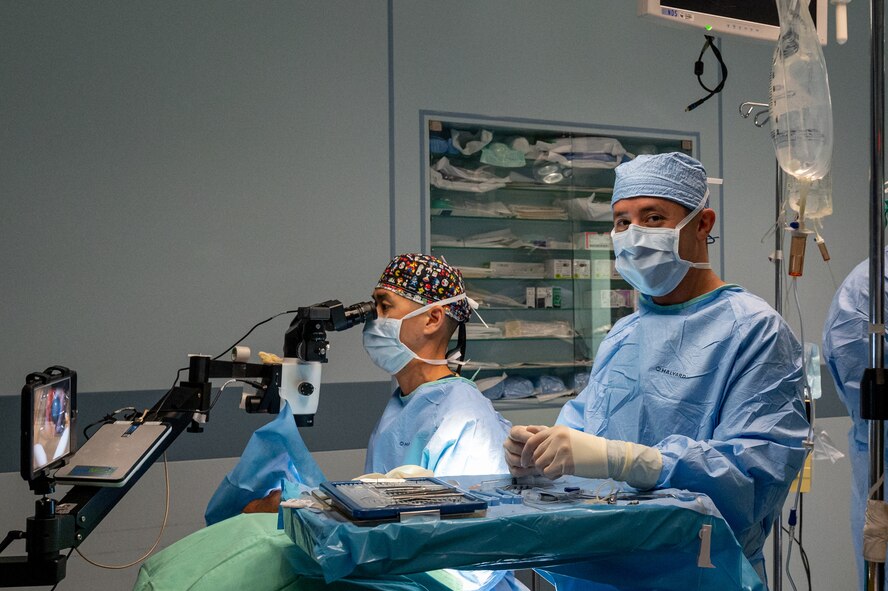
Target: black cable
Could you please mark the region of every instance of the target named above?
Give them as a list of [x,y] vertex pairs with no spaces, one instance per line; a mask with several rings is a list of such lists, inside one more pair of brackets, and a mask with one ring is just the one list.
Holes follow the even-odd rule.
[[230,351],[245,339],[258,327],[282,315],[295,313],[299,310],[288,310],[274,315],[256,324],[243,336],[232,345],[211,360],[217,360]]
[[88,433],[88,430],[97,425],[102,424],[108,424],[114,422],[117,414],[126,411],[132,411],[130,415],[123,414],[124,420],[133,420],[138,413],[135,407],[123,407],[105,415],[104,417],[96,421],[85,426],[83,430],[84,439],[88,440],[92,435]]
[[[807,556],[804,551],[802,543],[803,523],[804,494],[801,494],[799,499],[798,520],[798,533],[797,540],[799,547],[808,582],[808,589],[811,591],[811,578],[810,569]],[[803,478],[803,471],[799,474],[799,478]]]
[[[791,541],[793,541],[798,545],[800,554],[808,585],[808,590],[811,591],[812,589],[811,574],[809,560],[802,544],[799,538],[792,538]],[[789,530],[786,526],[782,526],[783,531],[788,534]]]
[[178,369],[172,385],[168,391],[164,395],[159,402],[155,405],[154,410],[154,418],[157,418],[160,410],[171,394],[175,388],[175,386],[179,379],[181,372],[185,371],[189,369],[188,367]]
[[[208,414],[213,408],[220,397],[223,390],[227,386],[223,385],[214,396],[208,409],[205,410],[196,408],[192,409],[177,409],[177,412],[187,412],[203,414]],[[229,382],[240,382],[249,385],[257,390],[265,390],[267,387],[258,382],[252,380],[233,378]]]
[[18,530],[14,530],[9,532],[8,532],[6,536],[2,542],[0,542],[0,553],[2,553],[13,541],[26,538],[26,532]]
[[[798,518],[798,541],[801,546],[802,541],[803,519],[804,495],[805,494],[801,494],[799,499]],[[799,475],[800,478],[802,478],[804,473],[804,467],[802,471]]]
[[[459,351],[460,355],[458,360],[462,362],[466,362],[466,346],[467,342],[466,333],[466,325],[464,321],[458,325],[458,332],[457,343],[455,347],[445,352],[445,358],[448,358],[456,352]],[[461,375],[463,365],[458,363],[454,372],[457,375]]]
[[[710,35],[705,35],[705,42],[697,60],[694,65],[694,72],[701,87],[708,92],[707,96],[692,103],[685,108],[686,112],[690,111],[698,107],[710,98],[723,90],[728,76],[728,72],[727,67],[718,48],[714,43],[714,37]],[[721,79],[715,87],[711,89],[703,82],[702,77],[704,70],[704,64],[702,59],[707,49],[711,49],[721,68]]]
[[[258,327],[282,315],[295,313],[299,310],[288,310],[276,314],[256,324],[251,328],[239,339],[232,345],[216,356],[211,360],[217,360],[230,351],[245,339]],[[178,370],[172,386],[155,406],[154,416],[156,419],[162,407],[174,390],[182,371],[190,369],[186,367]],[[192,412],[201,412],[197,408]]]
[[104,425],[114,421],[112,415],[105,415],[103,418],[93,422],[85,426],[83,430],[83,435],[85,440],[89,440],[92,435],[88,433],[88,430],[93,427],[100,424]]
[[[243,383],[250,385],[258,390],[263,388],[262,384],[251,380],[239,379],[234,379],[231,381]],[[208,413],[212,410],[216,403],[219,399],[223,390],[227,386],[223,385],[216,394],[211,403],[209,407],[205,412]],[[205,411],[194,411],[203,413]]]

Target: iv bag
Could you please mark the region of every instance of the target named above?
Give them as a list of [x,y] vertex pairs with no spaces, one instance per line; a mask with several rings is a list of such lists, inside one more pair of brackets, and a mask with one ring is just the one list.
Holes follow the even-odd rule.
[[807,0],[777,0],[781,32],[773,57],[769,102],[771,134],[779,164],[786,173],[802,180],[812,181],[820,179],[829,171],[832,153],[833,132],[831,104],[825,61],[809,11]]
[[800,213],[800,199],[802,191],[801,183],[804,182],[788,174],[783,174],[783,195],[789,209],[799,214],[800,219],[821,219],[832,214],[833,210],[832,195],[832,177],[829,171],[824,177],[809,184],[807,195],[804,204],[805,211]]
[[821,359],[819,345],[807,341],[804,345],[805,365],[806,374],[808,386],[810,390],[810,397],[815,400],[820,399],[822,394],[820,365]]

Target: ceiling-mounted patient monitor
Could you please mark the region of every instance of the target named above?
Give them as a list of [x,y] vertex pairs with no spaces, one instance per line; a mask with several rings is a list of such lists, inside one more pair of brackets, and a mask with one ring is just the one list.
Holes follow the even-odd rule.
[[[778,13],[775,0],[638,0],[638,13],[642,16],[658,17],[664,22],[677,25],[694,27],[717,34],[729,34],[769,41],[777,41],[779,30]],[[819,41],[823,45],[827,45],[828,0],[809,0],[809,8],[816,27]]]

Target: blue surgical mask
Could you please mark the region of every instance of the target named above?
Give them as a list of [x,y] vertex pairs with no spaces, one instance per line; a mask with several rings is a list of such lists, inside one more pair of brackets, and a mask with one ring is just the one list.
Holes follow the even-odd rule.
[[611,231],[616,259],[615,264],[616,269],[625,280],[643,294],[656,297],[663,296],[673,291],[684,278],[690,268],[710,269],[711,265],[706,263],[686,261],[679,256],[679,239],[681,229],[691,221],[703,208],[705,197],[698,207],[692,211],[674,228],[652,228],[632,224],[622,232]]
[[456,296],[428,304],[398,319],[383,317],[368,321],[364,324],[363,335],[363,346],[373,362],[383,370],[392,375],[396,374],[408,364],[411,360],[416,359],[432,365],[445,365],[449,363],[458,363],[459,352],[446,359],[427,359],[419,356],[405,345],[400,339],[401,324],[405,320],[420,315],[432,308],[454,303],[468,297],[465,293]]

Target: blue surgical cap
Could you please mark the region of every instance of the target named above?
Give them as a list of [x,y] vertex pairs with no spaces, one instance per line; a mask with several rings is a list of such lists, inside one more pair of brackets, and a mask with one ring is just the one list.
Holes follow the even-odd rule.
[[620,165],[615,169],[616,177],[611,201],[611,205],[622,199],[644,196],[664,198],[676,202],[691,210],[696,209],[705,199],[708,205],[707,176],[703,165],[695,159],[680,152],[674,152],[655,155],[640,155],[633,160]]

